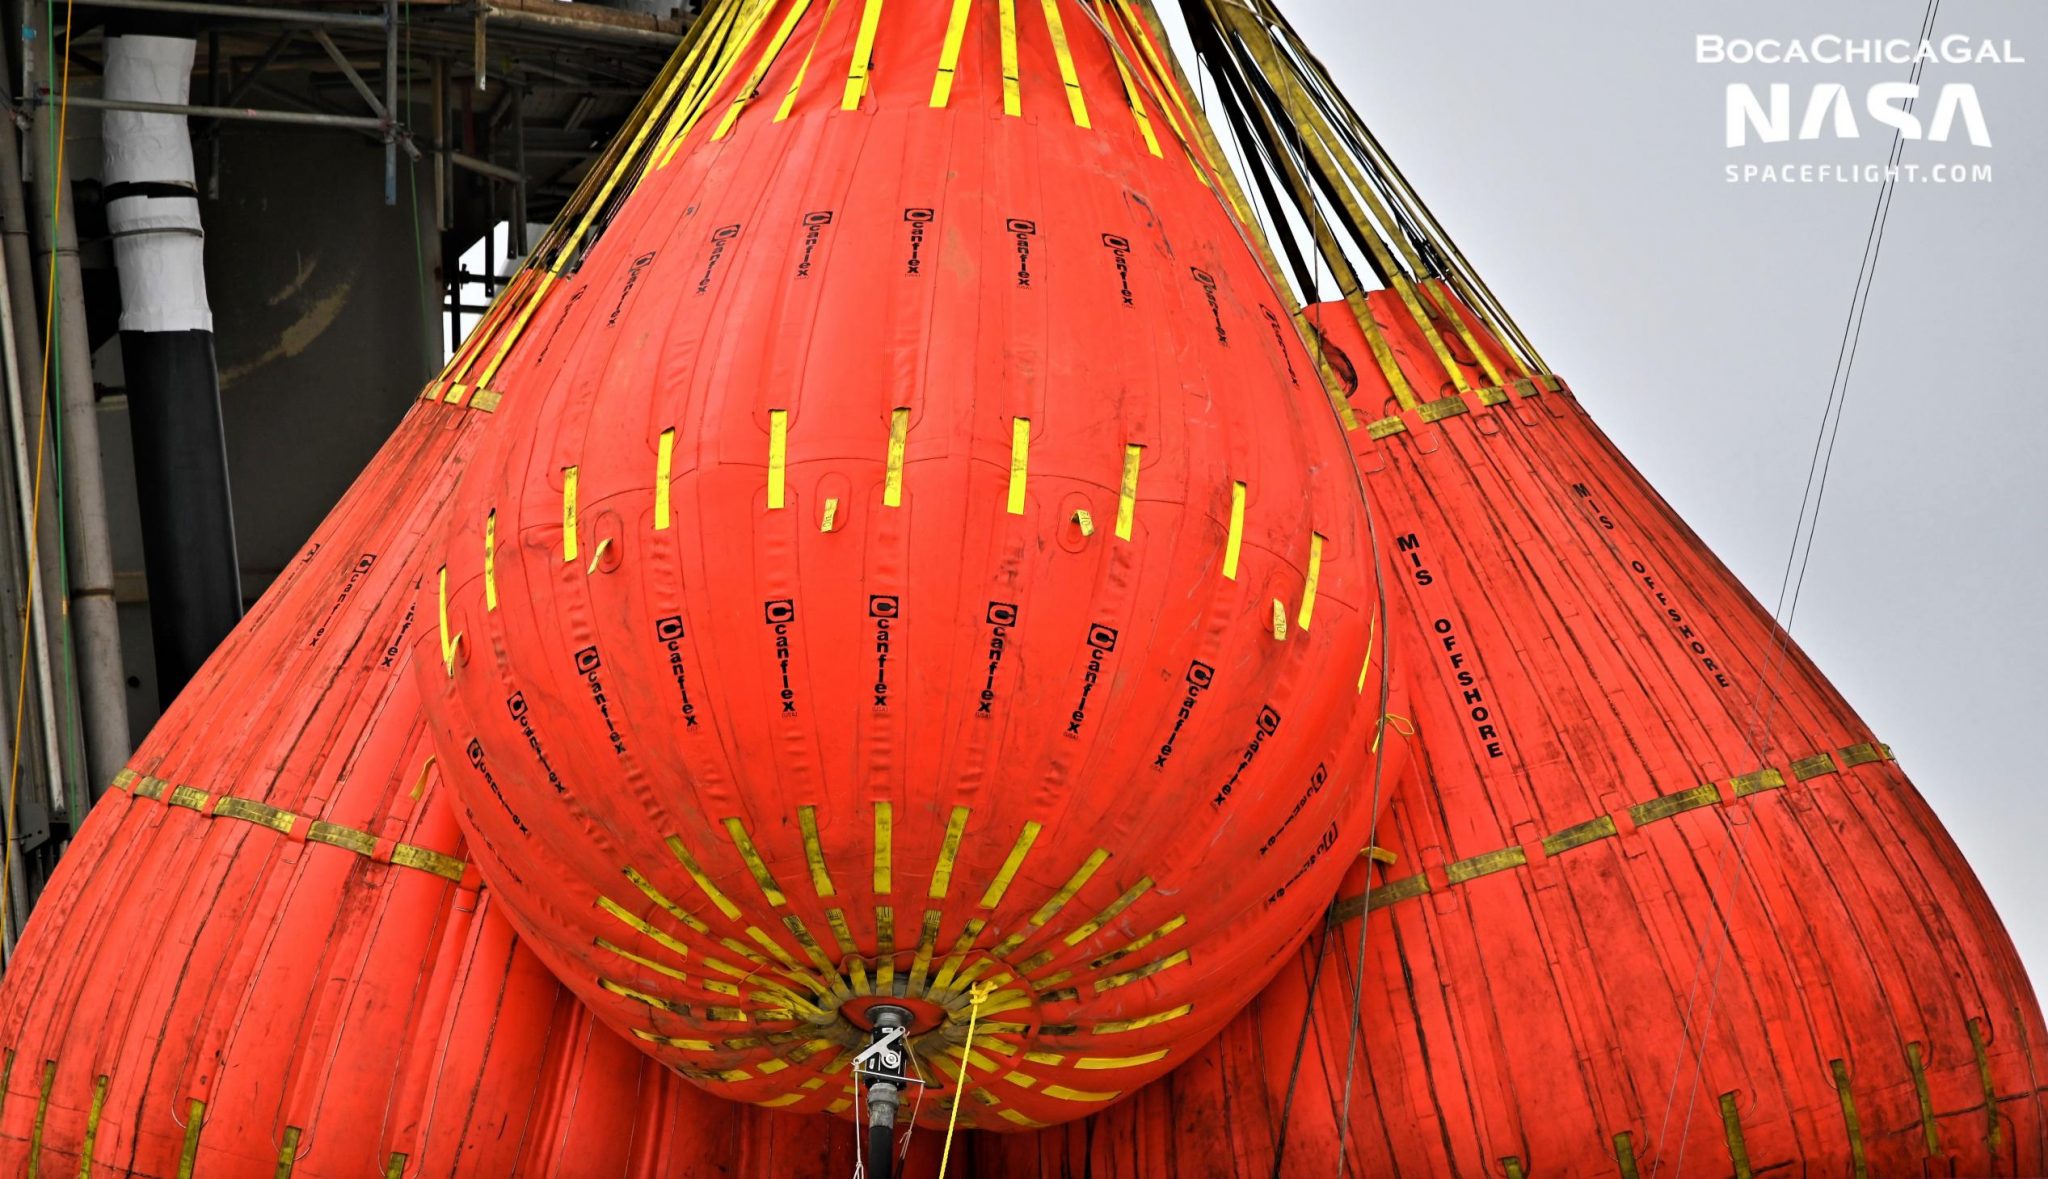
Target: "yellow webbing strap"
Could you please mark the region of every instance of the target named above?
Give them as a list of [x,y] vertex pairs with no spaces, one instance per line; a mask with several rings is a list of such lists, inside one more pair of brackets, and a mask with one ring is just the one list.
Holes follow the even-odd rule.
[[956,1080],[956,1091],[949,1113],[947,1130],[937,1179],[944,1179],[947,1168],[960,1103],[965,1094],[965,1076],[973,1050],[973,1044],[979,1008],[996,988],[995,981],[976,983],[970,990],[970,1014],[967,1034],[962,1047],[959,1071]]
[[1041,0],[1043,10],[1072,117],[1077,126],[1085,129],[1092,127],[1062,20],[1058,11],[1058,0]]
[[947,26],[938,67],[935,74],[929,105],[935,108],[943,108],[948,104],[972,0],[954,0]]
[[842,99],[842,110],[856,110],[867,90],[869,73],[872,68],[873,47],[882,7],[883,0],[867,0],[861,21]]
[[1009,116],[1021,116],[1020,72],[1015,9],[1014,0],[998,0],[1003,102],[1005,113]]
[[810,47],[793,75],[791,83],[773,120],[779,122],[785,121],[789,116],[798,97],[810,64],[823,37],[826,29],[829,25],[838,0],[828,0],[824,14],[820,19]]
[[761,83],[790,37],[809,5],[810,0],[796,0],[760,55],[753,70],[728,104],[727,110],[711,137],[715,141],[726,137],[745,108],[758,97]]
[[[1336,178],[1340,172],[1357,190],[1337,184],[1341,207],[1423,334],[1454,387],[1463,393],[1471,388],[1375,225],[1357,199],[1361,197],[1379,226],[1394,225],[1374,191],[1340,149],[1333,152],[1324,139],[1327,128],[1280,57],[1266,28],[1235,9],[1229,10],[1241,44],[1274,85],[1286,113],[1297,129],[1306,127],[1309,133],[1299,140],[1327,177]],[[1420,272],[1419,258],[1411,263]]]
[[[1120,78],[1130,107],[1138,127],[1151,155],[1161,157],[1162,153],[1146,112],[1141,95],[1121,52],[1111,41],[1111,58]],[[1094,0],[1097,26],[1103,31],[1106,38],[1110,37],[1108,25],[1110,19],[1101,0]]]

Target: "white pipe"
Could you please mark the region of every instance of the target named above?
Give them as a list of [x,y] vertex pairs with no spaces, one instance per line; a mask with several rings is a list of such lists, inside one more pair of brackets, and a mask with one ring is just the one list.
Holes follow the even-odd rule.
[[[203,272],[203,235],[197,201],[192,150],[184,116],[108,109],[103,120],[104,183],[113,196],[106,204],[121,292],[121,332],[213,331]],[[192,39],[124,34],[106,40],[105,92],[110,100],[181,106],[187,101],[196,45]],[[121,195],[120,185],[180,186],[186,195]]]

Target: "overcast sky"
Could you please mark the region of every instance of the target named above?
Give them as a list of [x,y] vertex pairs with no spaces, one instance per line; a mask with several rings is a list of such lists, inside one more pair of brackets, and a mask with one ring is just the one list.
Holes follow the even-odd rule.
[[[1466,252],[1614,440],[1767,606],[1774,599],[1878,186],[1728,184],[1727,163],[1883,162],[1891,131],[1867,123],[1859,140],[1725,148],[1723,95],[1729,82],[1790,83],[1797,111],[1815,82],[1844,82],[1858,103],[1870,82],[1905,81],[1908,66],[1696,65],[1694,37],[1916,37],[1925,0],[1719,0],[1709,5],[1580,0],[1568,6],[1473,0],[1449,6],[1375,0],[1278,0]],[[2026,64],[1926,67],[1924,93],[1948,81],[1975,84],[1993,144],[1912,142],[1905,163],[1990,163],[1990,183],[1900,185],[1892,208],[1794,635],[1905,766],[1982,877],[2039,986],[2048,978],[2048,799],[2040,749],[2048,737],[2048,510],[2048,414],[2032,406],[2048,341],[2048,5],[2035,0],[1945,0],[1935,30],[2010,41]]]

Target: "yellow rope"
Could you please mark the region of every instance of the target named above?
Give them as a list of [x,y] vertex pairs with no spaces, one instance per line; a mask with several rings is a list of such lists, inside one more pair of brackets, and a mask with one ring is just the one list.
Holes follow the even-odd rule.
[[[37,561],[47,433],[50,409],[52,339],[57,313],[58,220],[64,180],[72,14],[72,0],[65,0],[65,44],[60,83],[52,192],[50,253],[35,468],[32,491],[33,505],[26,557],[31,564]],[[35,576],[27,579],[23,617],[23,644],[16,699],[17,703],[6,812],[6,844],[4,857],[0,857],[0,944],[4,944],[10,931],[12,870],[16,840],[16,813],[30,648],[29,629],[33,619]]]
[[949,1113],[947,1129],[937,1179],[944,1179],[950,1154],[959,1106],[965,1095],[965,1078],[971,1055],[979,1008],[985,1000],[995,989],[995,982],[984,982],[972,986],[970,993],[970,1015],[967,1033],[962,1049],[960,1067],[956,1080],[956,1093]]

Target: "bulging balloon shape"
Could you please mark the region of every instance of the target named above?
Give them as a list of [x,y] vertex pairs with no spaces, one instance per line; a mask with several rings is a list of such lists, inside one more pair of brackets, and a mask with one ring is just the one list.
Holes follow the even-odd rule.
[[422,687],[478,867],[533,950],[611,1026],[719,1094],[794,1110],[850,1110],[850,1065],[880,1003],[904,1007],[939,1122],[965,1069],[961,1124],[1012,1129],[1079,1118],[1173,1067],[1247,1003],[1311,926],[1368,839],[1373,733],[1380,711],[1371,528],[1337,412],[1238,219],[1158,43],[1123,4],[785,1],[717,9],[655,122],[649,167],[624,177],[593,247],[563,250],[510,335],[464,371],[497,426],[439,527],[444,566],[423,588]]

